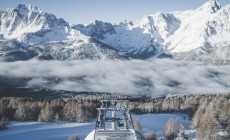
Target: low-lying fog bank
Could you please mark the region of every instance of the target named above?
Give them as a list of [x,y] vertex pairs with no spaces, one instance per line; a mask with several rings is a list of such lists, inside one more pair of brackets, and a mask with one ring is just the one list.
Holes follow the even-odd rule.
[[226,93],[230,91],[230,66],[219,66],[207,65],[200,63],[179,61],[175,61],[166,59],[155,59],[153,60],[131,60],[127,61],[115,60],[100,60],[96,61],[88,60],[64,61],[38,61],[34,60],[30,61],[11,62],[11,63],[0,62],[0,81],[1,85],[6,84],[6,80],[12,86],[16,85],[22,87],[22,86],[32,88],[40,88],[59,89],[71,91],[83,91],[117,93],[132,95],[162,96],[171,93],[198,93],[202,94],[211,93]]

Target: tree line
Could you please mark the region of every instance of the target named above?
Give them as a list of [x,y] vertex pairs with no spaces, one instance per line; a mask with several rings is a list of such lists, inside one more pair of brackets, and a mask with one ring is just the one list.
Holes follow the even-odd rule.
[[[127,97],[121,99],[129,100],[129,107],[133,112],[140,113],[172,113],[176,112],[185,113],[189,114],[191,118],[191,128],[196,129],[197,131],[197,139],[230,139],[230,94],[222,94],[218,95],[184,95],[160,97],[142,98],[133,98]],[[83,98],[85,99],[77,98],[63,98],[45,99],[41,99],[21,97],[0,97],[0,129],[3,129],[8,121],[16,120],[17,121],[57,121],[62,120],[78,122],[87,122],[96,117],[96,108],[100,107],[100,99],[94,98]],[[179,135],[179,131],[175,121],[170,121],[169,125],[170,131],[165,130],[165,134],[168,139]],[[121,105],[122,101],[117,103],[117,107]],[[220,135],[220,131],[224,132],[224,135]],[[171,129],[173,126],[176,130]]]

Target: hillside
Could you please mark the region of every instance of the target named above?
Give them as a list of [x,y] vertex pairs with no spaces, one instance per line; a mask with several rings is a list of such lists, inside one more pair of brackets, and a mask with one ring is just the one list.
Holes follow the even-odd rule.
[[137,22],[131,22],[124,21],[119,24],[113,24],[96,20],[88,25],[78,24],[74,25],[70,24],[63,19],[59,19],[54,15],[43,11],[35,6],[27,4],[21,4],[14,8],[10,8],[0,11],[0,55],[1,61],[11,61],[37,59],[42,60],[64,60],[87,59],[128,59],[132,58],[145,59],[155,57],[173,58],[177,60],[184,60],[201,61],[206,63],[223,64],[230,64],[230,54],[230,41],[228,35],[230,31],[230,22],[229,18],[230,14],[230,5],[222,6],[218,0],[210,0],[196,9],[184,11],[177,11],[169,13],[165,13],[159,12],[145,16]]

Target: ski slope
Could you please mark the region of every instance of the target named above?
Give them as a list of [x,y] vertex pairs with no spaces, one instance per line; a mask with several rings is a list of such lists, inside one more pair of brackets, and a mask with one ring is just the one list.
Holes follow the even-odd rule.
[[[94,120],[88,123],[83,123],[61,122],[52,123],[48,122],[10,122],[7,129],[3,131],[0,131],[0,140],[13,140],[17,139],[24,140],[32,140],[30,139],[37,140],[68,140],[69,135],[77,135],[79,136],[81,140],[85,138],[89,132],[90,133],[94,128],[95,122]],[[186,130],[188,130],[189,124],[189,118],[187,115],[181,114],[145,114],[143,115],[132,115],[134,121],[139,120],[142,126],[143,133],[145,134],[149,132],[150,131],[155,131],[158,137],[161,137],[163,134],[163,129],[169,118],[173,118],[176,119],[176,118],[182,122]]]

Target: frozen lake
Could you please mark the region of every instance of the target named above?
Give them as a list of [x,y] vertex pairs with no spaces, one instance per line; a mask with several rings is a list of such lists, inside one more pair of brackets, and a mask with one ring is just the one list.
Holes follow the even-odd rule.
[[[94,129],[95,125],[95,121],[91,122],[87,123],[83,123],[61,122],[50,123],[44,122],[12,122],[8,125],[6,130],[2,131],[0,131],[0,140],[13,140],[17,139],[24,140],[32,140],[30,139],[37,140],[68,140],[69,135],[77,135],[82,139],[84,139],[87,135],[89,133]],[[189,118],[187,115],[181,114],[145,114],[143,115],[132,115],[134,121],[139,120],[142,126],[144,134],[150,132],[148,131],[153,131],[157,133],[158,136],[162,136],[164,127],[168,120],[168,119],[172,118],[180,120],[186,129],[188,129],[189,123]]]

